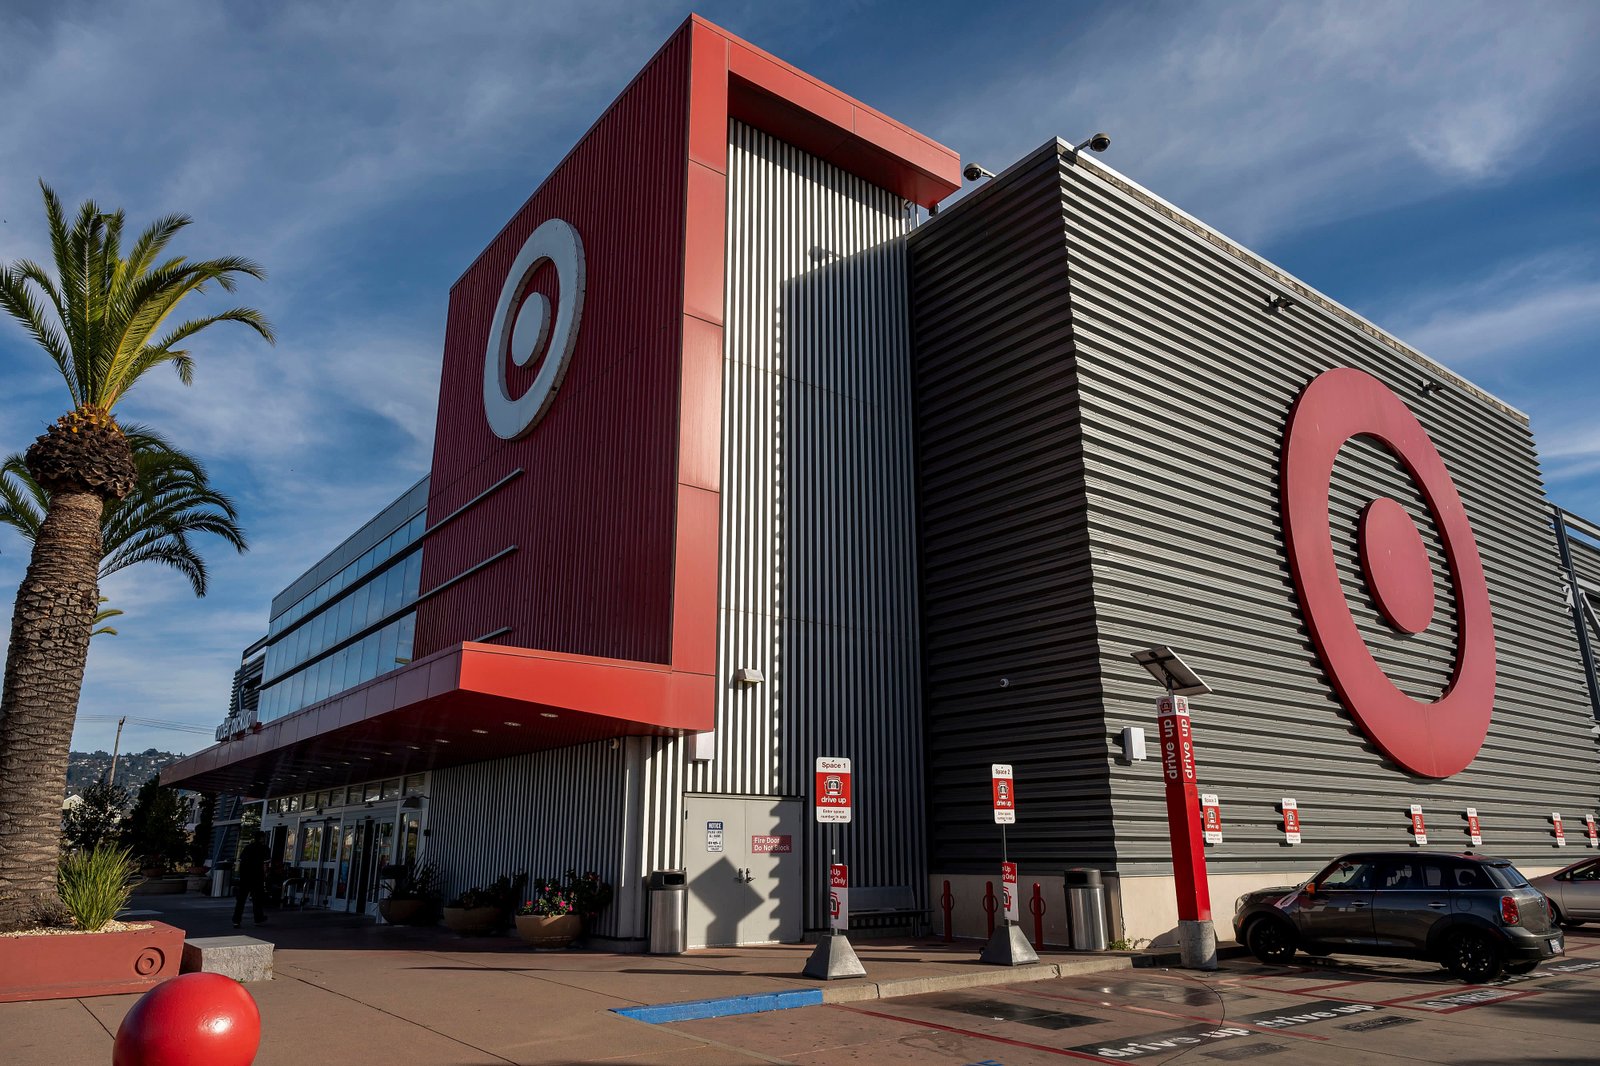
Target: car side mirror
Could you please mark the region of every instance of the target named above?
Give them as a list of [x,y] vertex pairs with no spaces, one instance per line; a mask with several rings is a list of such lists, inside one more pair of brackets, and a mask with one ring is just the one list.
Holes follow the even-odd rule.
[[1315,882],[1307,882],[1303,890],[1304,894],[1310,896],[1315,895],[1317,888]]

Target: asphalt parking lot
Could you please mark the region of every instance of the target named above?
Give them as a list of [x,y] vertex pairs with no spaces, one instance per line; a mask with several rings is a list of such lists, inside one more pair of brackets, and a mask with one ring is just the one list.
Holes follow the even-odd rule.
[[1535,1066],[1600,1062],[1600,931],[1587,927],[1569,931],[1567,954],[1522,977],[1466,986],[1431,963],[1351,957],[1316,959],[1298,955],[1292,965],[1273,967],[1248,959],[1228,960],[1213,974],[1151,969],[852,1004],[828,1005],[672,1025],[687,1035],[777,1063],[947,1063],[956,1066],[1025,1066],[1068,1059],[1153,1064],[1184,1060],[1200,1063],[1264,1059],[1283,1064],[1420,1062],[1480,1066],[1520,1063]]

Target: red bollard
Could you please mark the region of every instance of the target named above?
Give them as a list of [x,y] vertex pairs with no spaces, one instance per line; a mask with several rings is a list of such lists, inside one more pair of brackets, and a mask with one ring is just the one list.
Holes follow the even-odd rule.
[[261,1039],[260,1013],[252,996],[239,982],[217,973],[189,973],[167,980],[144,994],[123,1019],[114,1041],[113,1066],[251,1066]]
[[1036,951],[1042,952],[1044,948],[1043,931],[1043,916],[1047,908],[1045,901],[1042,896],[1040,883],[1034,882],[1032,888],[1032,897],[1029,902],[1028,909],[1034,917],[1034,944]]
[[995,915],[999,905],[998,900],[994,893],[993,881],[987,881],[983,905],[987,918],[987,937],[992,938],[994,933]]
[[940,901],[943,912],[944,926],[943,941],[948,943],[953,941],[953,897],[950,881],[946,879],[943,883],[943,891],[940,897]]

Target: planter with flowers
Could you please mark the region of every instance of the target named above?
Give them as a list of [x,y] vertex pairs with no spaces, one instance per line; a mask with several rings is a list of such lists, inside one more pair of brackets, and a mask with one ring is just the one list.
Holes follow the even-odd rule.
[[559,950],[567,947],[582,934],[585,925],[610,903],[613,888],[592,871],[580,876],[569,868],[562,879],[536,879],[530,897],[517,909],[516,926],[518,934],[534,948],[542,950]]
[[469,888],[443,908],[443,920],[446,927],[461,935],[485,935],[498,931],[508,922],[517,899],[527,880],[527,873],[520,873],[513,877],[504,875],[491,885]]

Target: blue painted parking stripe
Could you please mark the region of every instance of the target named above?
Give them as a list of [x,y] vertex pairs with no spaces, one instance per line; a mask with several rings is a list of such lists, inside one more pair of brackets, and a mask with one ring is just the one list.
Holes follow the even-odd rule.
[[723,1017],[818,1005],[824,1003],[821,989],[798,989],[773,993],[736,996],[702,1000],[624,1008],[613,1008],[614,1012],[650,1024],[658,1024]]

